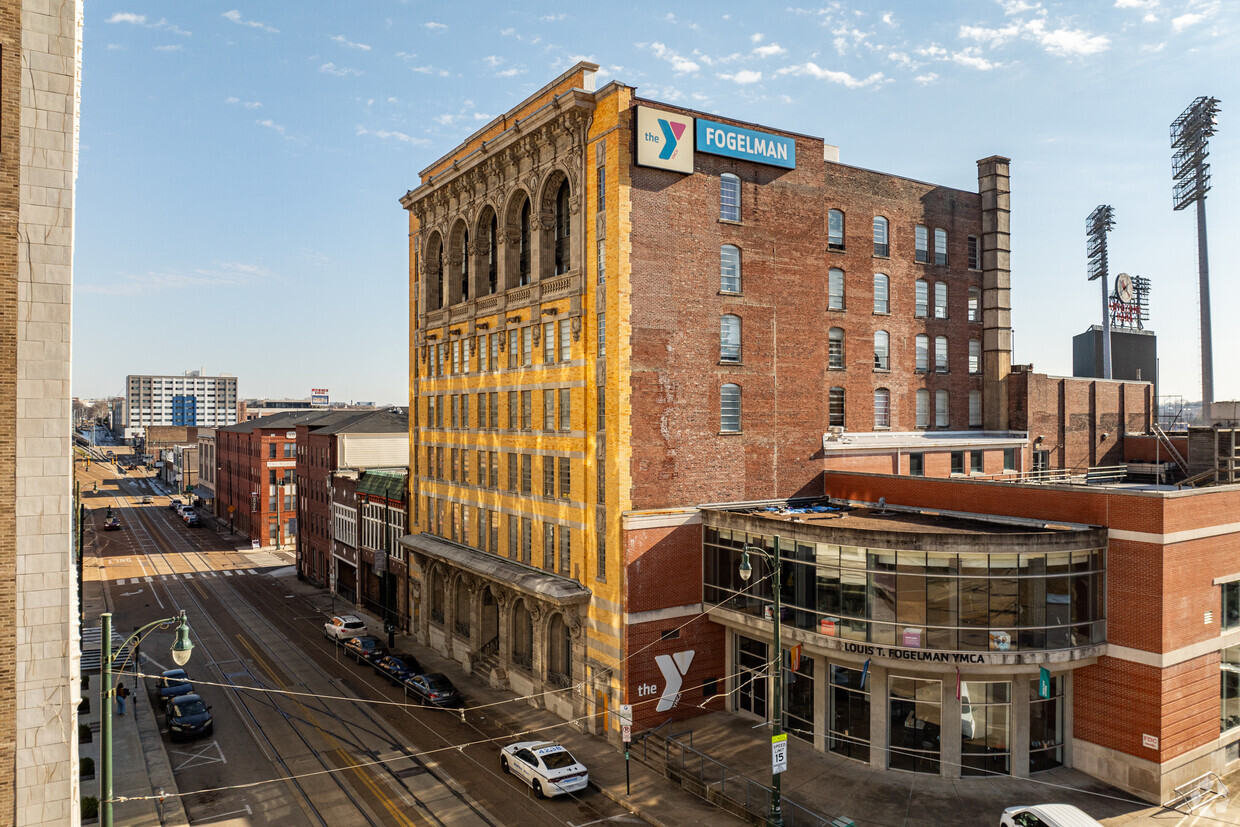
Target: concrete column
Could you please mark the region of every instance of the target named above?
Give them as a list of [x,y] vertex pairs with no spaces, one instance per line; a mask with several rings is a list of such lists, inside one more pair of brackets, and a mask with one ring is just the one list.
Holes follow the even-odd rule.
[[871,664],[867,678],[866,688],[870,691],[870,730],[871,736],[870,765],[879,770],[886,770],[888,763],[888,752],[890,737],[888,670],[884,667],[877,667]]
[[1011,371],[1010,268],[1010,199],[1009,158],[992,156],[978,161],[978,183],[982,204],[982,257],[983,279],[982,304],[983,336],[983,423],[986,430],[1007,430],[1008,420],[1006,378]]
[[940,772],[942,777],[956,779],[962,774],[960,766],[962,749],[961,739],[962,735],[961,700],[956,697],[956,675],[953,673],[942,677],[942,694],[940,744]]
[[828,729],[829,715],[828,699],[830,674],[828,660],[824,657],[814,657],[813,661],[814,677],[814,748],[820,752],[826,752],[826,734]]
[[1029,773],[1030,731],[1029,732],[1031,699],[1029,690],[1030,676],[1017,674],[1013,677],[1009,727],[1009,732],[1011,755],[1012,775],[1017,778],[1028,778]]

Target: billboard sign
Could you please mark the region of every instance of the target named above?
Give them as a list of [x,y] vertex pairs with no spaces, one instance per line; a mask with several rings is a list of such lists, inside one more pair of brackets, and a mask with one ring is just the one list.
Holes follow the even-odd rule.
[[312,407],[325,407],[329,405],[329,389],[315,388],[311,390],[311,403]]
[[696,126],[696,149],[701,152],[792,169],[796,167],[795,142],[792,138],[702,119],[698,119]]
[[692,173],[694,157],[694,119],[690,116],[682,115],[638,105],[636,109],[636,164],[682,173]]

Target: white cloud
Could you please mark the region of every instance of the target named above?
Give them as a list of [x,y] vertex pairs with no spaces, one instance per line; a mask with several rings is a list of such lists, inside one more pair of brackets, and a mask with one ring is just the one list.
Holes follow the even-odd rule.
[[165,45],[154,47],[154,50],[159,51],[171,52],[172,51],[182,51],[184,46],[177,44],[173,45]]
[[889,26],[895,26],[894,15],[890,12],[886,12],[881,15],[881,22]]
[[977,54],[976,49],[966,49],[962,51],[952,53],[950,60],[953,62],[966,67],[976,69],[980,71],[987,71],[1002,65],[991,61]]
[[234,105],[240,105],[250,109],[257,109],[262,107],[262,103],[257,101],[243,101],[234,96],[226,99],[226,103]]
[[1142,18],[1143,22],[1150,23],[1157,23],[1159,19],[1156,14],[1152,13],[1148,13]]
[[1093,35],[1082,30],[1063,28],[1045,31],[1042,19],[1029,21],[1028,28],[1032,39],[1048,52],[1054,55],[1068,57],[1080,57],[1099,53],[1109,48],[1110,38],[1105,35]]
[[525,70],[515,67],[510,68],[496,73],[495,76],[499,78],[503,78],[512,77],[522,73]]
[[1175,32],[1181,32],[1183,30],[1199,23],[1205,19],[1206,15],[1199,13],[1187,13],[1172,19],[1171,23]]
[[494,55],[490,55],[483,58],[484,62],[492,69],[496,68],[505,62],[505,58]]
[[332,61],[319,66],[320,72],[333,75],[338,77],[353,76],[361,76],[363,73],[359,70],[348,67],[337,67]]
[[913,79],[918,83],[923,85],[927,85],[937,80],[938,76],[936,73],[932,72],[917,76]]
[[159,29],[174,34],[184,36],[188,36],[192,35],[189,31],[183,30],[165,19],[161,19],[151,24],[151,28]]
[[371,50],[371,46],[363,43],[354,42],[349,40],[344,35],[336,35],[331,37],[332,41],[339,43],[347,47],[367,51]]
[[673,87],[666,87],[650,86],[643,89],[643,97],[648,96],[653,99],[671,103],[677,102],[683,100],[685,96],[681,91]]
[[558,22],[564,20],[566,16],[565,12],[564,13],[553,14],[545,15],[539,18],[541,21],[548,22]]
[[449,27],[447,25],[437,22],[431,21],[423,24],[424,28],[434,31],[435,30],[445,30]]
[[762,79],[762,75],[761,71],[741,70],[731,74],[718,74],[719,79],[731,81],[740,85],[744,85],[757,82]]
[[252,28],[257,28],[270,33],[279,33],[279,30],[262,22],[244,19],[239,11],[234,9],[226,12],[222,14],[223,17],[239,25]]
[[125,12],[116,12],[106,21],[109,23],[128,23],[138,25],[145,25],[146,17],[140,14]]
[[668,61],[671,65],[675,74],[697,73],[700,68],[699,64],[688,58],[682,56],[670,49],[660,42],[654,42],[649,44],[635,44],[640,48],[648,48],[655,57]]
[[1000,4],[1004,10],[1006,15],[1011,15],[1020,14],[1029,11],[1036,11],[1041,14],[1046,13],[1040,2],[1030,3],[1023,0],[999,0]]
[[996,47],[1019,36],[1022,28],[1022,24],[1014,22],[1000,28],[989,28],[982,26],[961,25],[958,35],[962,39],[978,41],[990,47]]
[[765,37],[763,33],[758,32],[750,35],[750,41],[756,44],[761,43],[764,38]]
[[921,56],[937,59],[945,59],[948,53],[946,49],[936,43],[932,43],[927,46],[916,48],[916,53]]
[[109,284],[75,284],[75,290],[85,293],[101,295],[142,295],[169,290],[187,289],[200,290],[204,287],[229,286],[245,286],[276,277],[266,266],[229,262],[214,262],[213,268],[198,268],[185,272],[150,272],[138,275],[125,274],[120,282]]
[[1146,9],[1150,9],[1158,7],[1160,0],[1116,0],[1114,4],[1115,8]]
[[786,54],[788,50],[776,43],[772,43],[754,49],[753,54],[762,58]]
[[424,66],[418,66],[410,67],[411,71],[424,74],[432,75],[436,75],[440,77],[448,77],[450,73],[446,70],[438,69],[429,65]]
[[124,46],[120,44],[108,43],[106,48],[110,51],[121,51],[126,50]]
[[370,136],[387,141],[394,141],[409,144],[415,146],[425,146],[430,145],[432,141],[422,138],[418,138],[399,131],[379,129],[375,130],[369,130],[364,127],[359,125],[356,129],[356,136]]
[[263,120],[256,121],[256,124],[273,130],[283,136],[287,133],[284,126],[276,123],[270,119],[265,119]]
[[416,53],[411,53],[400,51],[395,56],[400,59],[406,61],[414,59],[417,57]]
[[863,79],[859,79],[846,72],[825,69],[812,62],[782,68],[775,73],[779,75],[808,76],[845,86],[847,88],[862,88],[883,83],[884,75],[880,72],[873,73]]

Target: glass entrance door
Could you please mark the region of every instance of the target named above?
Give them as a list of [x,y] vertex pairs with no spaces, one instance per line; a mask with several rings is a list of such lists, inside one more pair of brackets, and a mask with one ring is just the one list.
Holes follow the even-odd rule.
[[757,716],[763,720],[767,720],[768,672],[768,648],[766,644],[738,634],[737,639],[737,709]]

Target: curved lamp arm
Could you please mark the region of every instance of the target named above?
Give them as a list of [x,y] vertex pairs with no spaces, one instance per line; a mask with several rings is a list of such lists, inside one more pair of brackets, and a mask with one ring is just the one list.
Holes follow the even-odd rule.
[[110,665],[115,662],[128,643],[136,638],[139,647],[146,635],[158,628],[166,628],[173,623],[177,624],[175,642],[171,648],[171,652],[174,663],[178,666],[184,666],[191,657],[193,646],[189,636],[190,631],[187,620],[186,613],[183,609],[177,616],[154,621],[139,628],[123,641],[112,656]]

